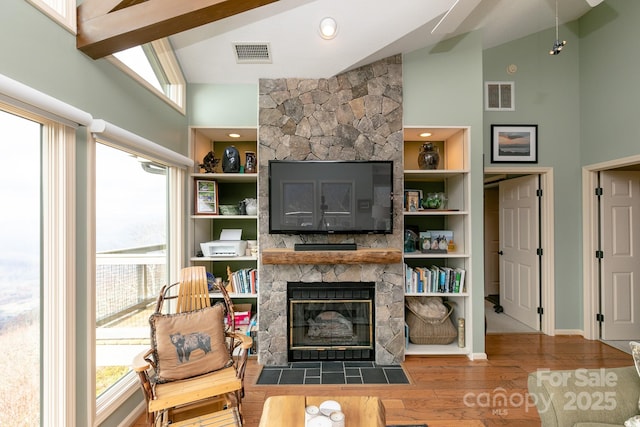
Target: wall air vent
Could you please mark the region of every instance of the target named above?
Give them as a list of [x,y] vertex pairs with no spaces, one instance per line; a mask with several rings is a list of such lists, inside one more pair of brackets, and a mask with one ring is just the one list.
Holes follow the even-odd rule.
[[270,47],[268,43],[232,43],[236,57],[237,64],[260,64],[271,63]]
[[514,91],[514,82],[502,81],[501,82],[495,81],[487,81],[485,84],[485,111],[515,111],[515,106],[514,101],[515,96]]

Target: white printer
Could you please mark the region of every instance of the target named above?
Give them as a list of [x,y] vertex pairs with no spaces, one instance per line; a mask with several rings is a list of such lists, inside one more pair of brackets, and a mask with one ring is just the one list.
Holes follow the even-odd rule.
[[246,251],[247,243],[246,241],[241,240],[242,234],[242,229],[223,229],[220,235],[220,239],[208,242],[201,243],[200,245],[204,257],[229,256],[244,256]]

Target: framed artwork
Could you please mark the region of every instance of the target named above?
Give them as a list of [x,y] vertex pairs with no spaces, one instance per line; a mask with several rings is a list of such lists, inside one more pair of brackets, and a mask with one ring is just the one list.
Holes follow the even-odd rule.
[[537,125],[491,125],[491,163],[537,163],[537,153],[538,149],[537,138]]
[[410,212],[415,212],[421,210],[422,192],[423,191],[419,190],[408,189],[404,191],[404,207],[405,211]]
[[218,215],[218,205],[217,182],[212,180],[203,180],[199,179],[195,181],[195,202],[194,213],[197,215]]

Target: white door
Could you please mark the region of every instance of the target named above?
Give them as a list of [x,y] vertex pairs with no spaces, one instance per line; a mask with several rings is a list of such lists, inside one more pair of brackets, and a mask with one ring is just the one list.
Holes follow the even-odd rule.
[[601,305],[604,318],[602,325],[602,339],[611,340],[639,339],[640,335],[640,269],[638,256],[640,237],[640,172],[608,172],[601,172],[601,186],[603,190],[601,201],[601,247],[604,254],[602,261],[601,293],[602,297]]
[[537,175],[530,175],[500,182],[499,188],[500,206],[500,240],[501,246],[500,267],[500,303],[505,313],[535,330],[539,330],[539,316],[537,310],[539,303],[539,258],[537,253],[539,238],[539,203],[536,191],[538,187],[538,180]]

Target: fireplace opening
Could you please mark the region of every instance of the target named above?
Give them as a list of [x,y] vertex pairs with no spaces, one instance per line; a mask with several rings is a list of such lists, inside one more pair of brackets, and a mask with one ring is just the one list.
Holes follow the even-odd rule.
[[374,307],[375,283],[369,282],[307,283],[301,282],[288,282],[287,287],[288,353],[288,362],[305,361],[332,361],[347,360],[366,361],[375,360],[374,317]]

